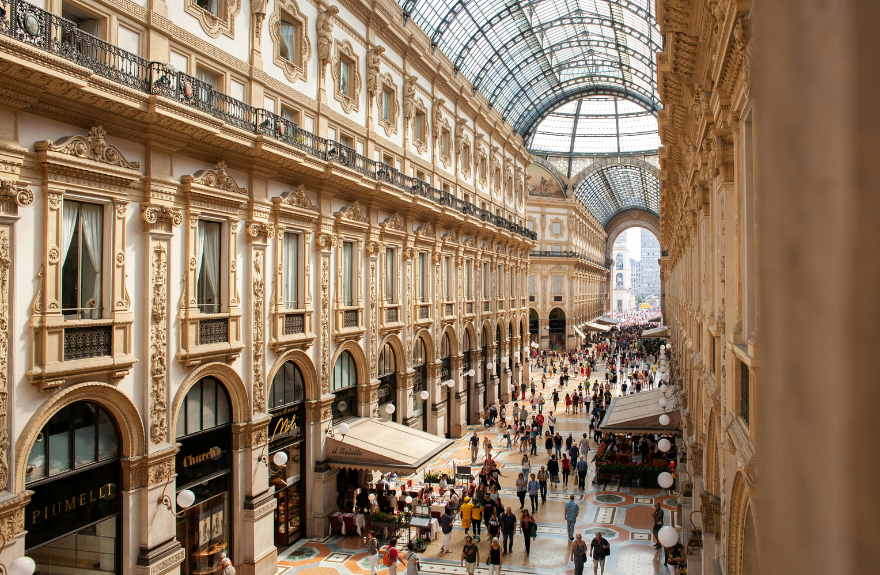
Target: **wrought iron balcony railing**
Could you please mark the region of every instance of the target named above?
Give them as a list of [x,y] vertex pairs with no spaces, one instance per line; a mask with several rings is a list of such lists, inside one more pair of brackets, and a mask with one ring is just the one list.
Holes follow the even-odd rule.
[[80,30],[75,23],[20,0],[0,0],[0,33],[80,65],[100,76],[147,94],[163,96],[212,116],[236,128],[275,139],[315,157],[345,166],[371,179],[388,183],[411,194],[423,197],[442,206],[447,206],[465,215],[469,215],[531,240],[536,240],[537,234],[526,228],[413,177],[406,176],[393,167],[358,154],[355,150],[303,130],[294,123],[270,111],[252,106],[218,91],[210,85],[174,68],[169,64],[147,60]]
[[532,257],[555,257],[566,258],[573,257],[588,262],[605,269],[608,269],[604,263],[597,259],[578,252],[569,250],[561,251],[533,250],[528,254]]

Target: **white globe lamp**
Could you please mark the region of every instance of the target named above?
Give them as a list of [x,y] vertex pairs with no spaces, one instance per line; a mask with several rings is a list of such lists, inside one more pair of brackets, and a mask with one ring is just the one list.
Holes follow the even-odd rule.
[[388,415],[392,415],[396,410],[396,408],[394,404],[390,403],[385,405],[385,410]]
[[373,492],[368,495],[368,499],[372,502],[373,502],[376,500],[376,496]]
[[405,503],[408,505],[412,503],[413,500],[411,496],[407,496],[405,499]]
[[465,374],[470,377],[474,377],[475,375],[475,370],[471,369]]
[[664,438],[658,442],[658,448],[663,452],[667,452],[669,451],[671,447],[671,443],[668,439]]
[[180,508],[184,509],[188,508],[192,506],[195,500],[195,495],[190,489],[186,489],[179,492],[176,499],[177,504]]
[[494,368],[494,363],[492,362],[488,362],[486,365],[487,369],[491,370],[492,369]]
[[346,423],[340,423],[336,430],[342,435],[344,435],[348,434],[350,430],[350,426]]
[[657,483],[660,487],[664,489],[668,489],[673,486],[674,480],[673,476],[668,472],[663,472],[658,475]]
[[29,557],[19,557],[10,564],[8,571],[9,575],[32,575],[35,571],[35,561]]
[[665,397],[661,397],[659,400],[659,403],[660,407],[664,408],[667,406],[668,402],[668,401]]
[[674,546],[678,541],[678,534],[674,527],[668,526],[663,526],[658,533],[658,540],[663,547],[670,548]]
[[659,423],[664,426],[669,425],[670,421],[670,420],[669,416],[664,413],[659,418]]
[[420,394],[420,398],[424,401],[428,399],[429,397],[429,392],[425,390],[423,390]]
[[274,454],[273,458],[273,462],[277,467],[281,467],[285,466],[288,460],[288,457],[287,453],[283,451],[279,451]]
[[665,394],[668,390],[668,386],[665,384],[661,384],[659,388],[661,392]]

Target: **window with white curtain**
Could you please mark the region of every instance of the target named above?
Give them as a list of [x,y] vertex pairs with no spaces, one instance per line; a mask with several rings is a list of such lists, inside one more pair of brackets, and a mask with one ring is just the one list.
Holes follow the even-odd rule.
[[299,35],[299,26],[281,17],[279,34],[281,42],[279,48],[281,57],[296,65],[301,65],[301,59],[299,47],[300,43]]
[[428,280],[427,275],[427,254],[424,252],[420,252],[418,258],[419,301],[423,303],[427,301],[427,285]]
[[381,105],[382,113],[382,119],[385,121],[391,121],[391,115],[392,103],[393,95],[391,91],[387,89],[382,89],[382,98]]
[[220,0],[196,0],[196,5],[200,7],[215,16],[219,16],[219,4]]
[[385,294],[387,303],[392,304],[396,303],[395,279],[397,274],[397,266],[395,254],[395,248],[388,247],[390,248],[386,248],[385,261]]
[[283,298],[285,309],[299,309],[299,287],[298,283],[299,273],[299,235],[294,233],[285,233],[283,240]]
[[344,306],[354,306],[354,301],[355,282],[356,275],[354,272],[354,259],[355,253],[354,246],[354,242],[347,241],[343,243],[343,283],[342,288]]
[[351,66],[351,62],[344,58],[340,58],[339,83],[339,92],[346,96],[351,96],[351,85],[350,80]]
[[454,275],[453,260],[451,256],[445,256],[446,280],[446,301],[452,301],[454,298]]
[[103,205],[69,200],[64,200],[63,205],[62,246],[62,311],[66,319],[101,319],[102,314],[103,268],[103,229],[104,209]]
[[503,280],[502,266],[498,264],[496,272],[496,294],[498,298],[501,298],[503,294],[502,292]]
[[489,267],[489,263],[484,263],[483,266],[482,278],[483,286],[483,295],[484,299],[488,300],[490,296],[490,288]]
[[217,222],[199,220],[197,230],[197,252],[196,256],[197,266],[197,303],[201,313],[220,313],[220,292],[221,224]]
[[528,295],[530,296],[534,296],[536,295],[535,290],[535,277],[533,276],[529,276],[528,279]]
[[516,284],[515,279],[515,270],[511,268],[510,273],[510,277],[509,296],[514,298],[515,294],[515,288]]
[[563,276],[553,276],[553,295],[563,295]]
[[466,299],[473,299],[473,260],[469,259],[466,262]]

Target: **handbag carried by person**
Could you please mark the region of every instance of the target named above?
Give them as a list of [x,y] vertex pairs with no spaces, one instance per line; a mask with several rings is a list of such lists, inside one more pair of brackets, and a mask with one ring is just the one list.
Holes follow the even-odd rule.
[[530,533],[530,537],[533,539],[537,538],[538,527],[536,523],[532,522]]

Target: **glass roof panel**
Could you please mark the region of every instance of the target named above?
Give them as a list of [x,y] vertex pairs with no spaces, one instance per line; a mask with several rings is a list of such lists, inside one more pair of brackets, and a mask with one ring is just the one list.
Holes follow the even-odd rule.
[[659,182],[655,172],[650,171],[641,165],[628,165],[622,159],[620,163],[601,168],[578,182],[574,190],[575,195],[596,217],[604,226],[619,211],[638,207],[658,214],[659,208]]
[[399,0],[405,14],[424,30],[431,40],[453,63],[456,69],[472,82],[519,133],[528,138],[536,131],[538,123],[562,102],[588,94],[620,95],[655,113],[660,108],[653,53],[662,49],[662,38],[656,20],[653,0]]

